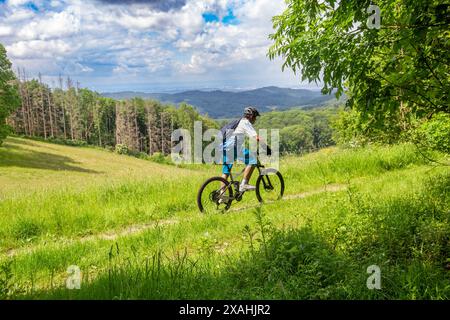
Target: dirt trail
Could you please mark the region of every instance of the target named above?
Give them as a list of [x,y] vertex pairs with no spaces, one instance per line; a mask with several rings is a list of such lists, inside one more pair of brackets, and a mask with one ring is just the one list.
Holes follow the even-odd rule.
[[[108,232],[74,238],[61,238],[56,241],[66,244],[71,244],[76,242],[80,243],[98,240],[108,240],[113,241],[120,237],[140,233],[146,230],[169,225],[173,225],[179,223],[179,220],[175,219],[169,219],[165,220],[160,220],[151,223],[131,225],[126,227],[121,230],[117,231],[108,231]],[[23,248],[11,249],[6,252],[6,256],[11,257],[15,256],[18,254],[30,253],[36,249],[45,245],[45,243]]]
[[294,199],[303,198],[324,192],[337,192],[343,190],[347,188],[347,185],[337,184],[332,184],[328,185],[325,185],[324,187],[311,191],[300,193],[299,194],[287,195],[283,197],[283,200],[287,200]]
[[[186,218],[182,220],[171,218],[172,219],[159,220],[151,223],[131,225],[123,228],[122,230],[116,231],[109,231],[102,233],[74,238],[61,238],[57,240],[59,243],[70,244],[77,242],[86,242],[98,240],[106,240],[113,241],[121,237],[138,234],[150,229],[178,224],[181,222],[192,220],[191,218]],[[337,192],[345,189],[347,185],[335,184],[330,184],[318,189],[297,194],[285,195],[282,200],[284,201],[288,200],[304,198],[317,194],[325,192]],[[23,248],[11,249],[0,255],[5,255],[9,257],[13,257],[19,254],[31,253],[38,248],[45,246],[45,242],[37,245]],[[240,208],[231,209],[227,212],[235,212],[255,208],[253,204],[252,206],[247,206]]]
[[169,225],[178,224],[180,220],[174,219],[167,219],[165,220],[159,220],[155,222],[151,223],[135,225],[131,225],[126,227],[118,232],[112,232],[112,231],[96,235],[88,236],[81,239],[82,242],[100,239],[105,240],[114,240],[120,237],[138,233],[142,232],[146,230]]
[[[347,185],[337,184],[328,184],[330,185],[325,185],[324,187],[309,191],[296,194],[292,194],[283,196],[282,201],[288,200],[305,198],[313,195],[325,192],[336,192],[347,189]],[[232,209],[228,210],[232,212],[239,211],[243,211],[249,209],[257,207],[253,205],[254,206],[247,206],[239,208]],[[268,202],[270,203],[268,204],[272,203],[274,202]]]

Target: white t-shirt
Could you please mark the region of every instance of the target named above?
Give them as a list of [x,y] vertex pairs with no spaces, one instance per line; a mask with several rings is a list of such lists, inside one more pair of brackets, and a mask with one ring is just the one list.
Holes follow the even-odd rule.
[[250,138],[255,138],[256,140],[257,135],[256,131],[248,119],[244,118],[242,118],[234,131],[230,136],[226,138],[226,142],[224,146],[227,150],[233,147],[236,140],[238,141],[238,148],[242,147],[242,145],[246,136]]

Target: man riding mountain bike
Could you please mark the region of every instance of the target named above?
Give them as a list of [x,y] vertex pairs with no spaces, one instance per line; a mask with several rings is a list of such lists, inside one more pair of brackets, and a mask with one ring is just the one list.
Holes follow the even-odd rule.
[[[260,114],[254,107],[247,107],[244,111],[243,117],[233,121],[222,127],[221,133],[217,135],[216,139],[223,139],[221,145],[215,145],[220,148],[215,150],[215,154],[218,155],[223,152],[220,156],[223,164],[222,171],[222,176],[213,176],[206,180],[199,189],[197,196],[197,204],[201,213],[208,213],[223,212],[229,209],[233,201],[240,202],[243,198],[245,192],[251,190],[255,190],[256,199],[261,203],[268,203],[281,199],[284,193],[284,180],[281,173],[275,168],[267,168],[260,162],[259,158],[261,155],[256,152],[256,148],[245,149],[246,138],[250,139],[250,146],[255,146],[259,143],[261,147],[266,149],[269,156],[272,154],[271,150],[263,140],[256,132],[253,125]],[[233,162],[238,159],[242,160],[246,165],[244,169],[236,175],[231,172]],[[258,176],[256,180],[255,186],[249,185],[249,181],[255,168],[258,170]],[[243,178],[240,182],[235,178],[243,174]]]
[[257,158],[255,153],[244,147],[245,137],[253,139],[267,147],[267,152],[270,156],[271,151],[265,142],[259,136],[253,126],[258,116],[261,116],[255,107],[248,107],[244,109],[243,117],[241,119],[233,121],[223,127],[221,130],[223,137],[223,144],[221,145],[223,149],[223,158],[222,177],[227,180],[234,162],[237,158],[242,161],[247,165],[243,173],[243,177],[239,189],[240,192],[255,190],[256,187],[248,184],[257,162]]

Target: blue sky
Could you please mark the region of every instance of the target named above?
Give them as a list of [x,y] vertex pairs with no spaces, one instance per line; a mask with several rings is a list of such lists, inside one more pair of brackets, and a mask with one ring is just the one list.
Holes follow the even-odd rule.
[[184,89],[219,88],[252,88],[271,85],[286,87],[306,86],[289,71],[281,72],[281,60],[271,61],[266,56],[270,41],[267,36],[272,32],[271,16],[283,12],[285,1],[269,0],[133,0],[129,1],[107,0],[0,0],[0,41],[5,47],[15,69],[23,67],[31,78],[40,72],[47,83],[56,85],[58,75],[70,76],[79,81],[81,85],[99,91],[113,91],[130,90],[151,92]]

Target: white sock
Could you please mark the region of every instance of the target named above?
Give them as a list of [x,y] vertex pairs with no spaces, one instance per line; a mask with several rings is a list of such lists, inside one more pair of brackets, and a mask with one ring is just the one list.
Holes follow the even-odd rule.
[[246,185],[248,182],[248,180],[244,178],[241,183],[241,186]]

